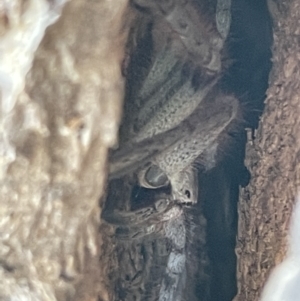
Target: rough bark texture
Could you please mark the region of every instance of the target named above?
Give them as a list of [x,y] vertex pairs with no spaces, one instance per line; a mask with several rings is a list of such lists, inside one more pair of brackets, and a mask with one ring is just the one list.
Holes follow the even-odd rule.
[[[104,189],[107,151],[116,141],[121,114],[124,80],[121,73],[121,67],[131,16],[128,10],[128,0],[98,1],[72,0],[65,5],[60,19],[47,30],[45,37],[36,53],[32,68],[26,79],[26,85],[8,114],[1,113],[2,129],[9,138],[9,144],[16,154],[5,162],[6,156],[2,157],[0,198],[0,300],[111,300],[107,276],[117,259],[111,252],[114,248],[114,242],[109,238],[112,228],[107,225],[101,225],[99,235],[99,215],[98,200]],[[238,293],[236,300],[258,300],[263,285],[272,267],[281,261],[285,255],[287,227],[296,193],[299,187],[300,113],[299,57],[300,15],[300,4],[298,0],[287,0],[271,6],[274,17],[274,64],[266,106],[255,140],[248,143],[246,163],[252,174],[251,184],[241,192],[241,201],[239,207],[239,230],[237,244],[238,266]],[[5,34],[7,22],[0,0],[0,34]]]
[[272,2],[270,6],[274,19],[273,69],[270,78],[270,85],[267,92],[266,107],[254,140],[249,139],[246,154],[246,163],[252,175],[250,185],[241,191],[241,195],[239,207],[239,229],[236,248],[238,259],[237,275],[238,279],[238,294],[234,300],[258,300],[263,286],[272,268],[284,259],[286,250],[288,223],[290,218],[296,194],[299,187],[299,174],[300,168],[299,159],[300,141],[299,137],[300,125],[300,107],[299,60],[300,46],[299,42],[300,32],[300,4],[298,0],[279,1],[276,5]]
[[[14,153],[5,163],[1,162],[0,255],[0,300],[110,300],[103,286],[103,271],[99,263],[99,251],[103,242],[98,233],[99,225],[99,206],[98,201],[103,191],[105,182],[107,150],[116,143],[124,91],[124,80],[121,69],[130,21],[127,0],[109,1],[96,1],[74,0],[65,4],[60,18],[54,25],[49,27],[35,55],[31,70],[26,79],[25,89],[19,94],[10,112],[1,113],[1,123],[5,132],[6,142]],[[0,1],[1,34],[6,34],[5,30],[12,30],[7,34],[19,34],[13,27],[16,20],[5,15],[5,9],[11,9],[7,3]],[[39,5],[36,1],[14,1],[13,4],[20,5],[20,16],[32,4]],[[5,143],[1,139],[1,151]]]

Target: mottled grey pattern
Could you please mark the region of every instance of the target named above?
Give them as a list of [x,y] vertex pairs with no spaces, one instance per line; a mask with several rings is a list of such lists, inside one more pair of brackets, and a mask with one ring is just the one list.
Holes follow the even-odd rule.
[[[216,157],[211,155],[211,151],[216,154],[215,148],[218,143],[218,139],[233,120],[237,119],[239,114],[238,103],[236,99],[222,94],[218,89],[217,85],[221,69],[216,70],[215,76],[208,72],[206,64],[191,63],[189,55],[180,56],[182,49],[182,44],[174,38],[174,31],[179,34],[181,42],[185,45],[187,39],[195,41],[203,35],[210,33],[210,39],[198,41],[200,47],[209,47],[205,49],[213,56],[209,50],[216,49],[219,58],[227,34],[222,34],[222,46],[216,48],[212,40],[217,34],[210,29],[221,25],[214,24],[209,25],[206,20],[201,21],[205,24],[205,29],[200,26],[196,30],[195,26],[201,19],[201,13],[193,1],[135,1],[139,6],[146,7],[159,19],[158,24],[162,26],[168,25],[173,31],[162,29],[163,35],[154,25],[153,34],[153,41],[162,45],[155,47],[155,56],[150,69],[139,91],[130,100],[137,110],[129,111],[127,120],[123,127],[126,138],[121,139],[126,142],[112,156],[110,170],[111,178],[115,178],[130,172],[138,171],[138,178],[141,186],[154,189],[171,184],[173,197],[184,203],[195,203],[195,198],[190,197],[190,184],[185,189],[186,181],[178,182],[177,178],[187,178],[191,173],[188,168],[192,169],[193,163],[201,154],[208,162],[202,162],[206,169],[211,168],[215,165]],[[230,2],[225,0],[216,2],[216,12],[221,14],[230,8]],[[187,25],[186,31],[178,25],[179,19],[187,14],[191,14],[185,19],[192,23]],[[154,173],[151,164],[158,167]],[[221,21],[220,17],[216,16],[216,20]],[[203,58],[204,54],[198,55]],[[165,25],[161,20],[165,20]]]
[[[116,295],[114,300],[139,301],[170,301],[197,300],[193,284],[189,283],[190,277],[199,279],[198,285],[203,287],[201,297],[203,301],[208,300],[209,277],[207,273],[208,260],[206,251],[205,220],[198,205],[196,217],[192,217],[194,211],[186,208],[192,205],[197,206],[198,194],[198,175],[193,163],[200,157],[205,168],[212,168],[216,162],[216,156],[220,138],[227,129],[240,116],[239,102],[232,96],[224,95],[220,90],[218,83],[222,69],[222,49],[228,33],[230,23],[229,0],[214,2],[216,14],[210,23],[204,20],[200,7],[191,0],[158,1],[134,0],[133,3],[144,9],[153,16],[152,38],[154,45],[152,61],[140,87],[133,89],[135,94],[127,97],[128,105],[121,131],[121,146],[111,154],[110,183],[106,204],[101,217],[115,227],[116,251],[119,265],[112,273],[111,277],[115,287]],[[162,24],[162,33],[157,29]]]
[[[133,2],[142,7],[150,9],[152,13],[163,18],[180,38],[186,50],[196,63],[206,68],[209,72],[216,73],[221,72],[221,57],[220,52],[224,44],[224,39],[217,30],[217,26],[213,23],[205,22],[203,13],[196,4],[195,1],[174,0],[166,1],[156,0],[152,1],[144,0],[134,0]],[[206,5],[210,5],[208,1],[204,1]]]

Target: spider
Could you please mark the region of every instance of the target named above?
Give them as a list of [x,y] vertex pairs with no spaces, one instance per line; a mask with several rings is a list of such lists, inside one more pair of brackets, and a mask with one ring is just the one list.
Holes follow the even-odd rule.
[[[112,151],[110,156],[109,189],[102,218],[115,227],[115,235],[117,263],[112,281],[115,285],[116,300],[211,300],[208,298],[231,300],[235,293],[227,284],[235,279],[229,279],[227,263],[214,262],[214,257],[207,258],[212,246],[206,245],[206,221],[202,213],[202,206],[212,205],[208,219],[207,232],[211,231],[212,223],[217,224],[218,233],[208,233],[208,240],[229,239],[224,246],[231,249],[232,226],[226,216],[231,194],[226,193],[231,189],[226,181],[228,169],[221,173],[221,184],[226,186],[224,203],[213,202],[209,195],[205,201],[205,188],[201,193],[202,200],[198,202],[198,187],[203,188],[206,176],[197,181],[198,171],[209,170],[216,164],[234,129],[237,133],[233,140],[244,139],[241,126],[255,127],[263,105],[271,63],[272,26],[266,3],[260,0],[235,0],[231,6],[231,0],[131,0],[132,6],[139,12],[128,43],[129,63],[124,71],[127,84],[123,123],[120,129],[119,148]],[[243,114],[244,119],[241,124],[241,108],[236,98],[224,91],[233,91],[249,114]],[[231,255],[224,249],[216,251],[220,258]],[[235,170],[235,193],[238,188],[239,172]],[[214,190],[221,188],[216,181],[207,189]],[[234,161],[239,147],[229,152]],[[226,66],[226,57],[234,60]],[[230,41],[226,41],[230,25]],[[177,236],[183,244],[175,243]],[[217,248],[221,247],[217,240]]]
[[[139,39],[135,50],[132,54],[128,70],[128,81],[125,105],[125,116],[120,132],[120,147],[112,152],[110,160],[110,180],[105,207],[101,217],[116,228],[115,237],[122,242],[119,251],[120,256],[130,256],[133,267],[120,268],[119,278],[128,279],[120,284],[119,295],[124,295],[124,300],[146,300],[145,295],[150,294],[149,300],[179,300],[185,286],[185,276],[188,270],[186,256],[190,256],[187,245],[187,238],[193,227],[186,218],[188,207],[197,203],[198,195],[198,185],[197,170],[194,165],[196,160],[207,169],[215,165],[218,146],[222,141],[223,134],[241,114],[238,103],[234,96],[226,95],[217,87],[222,71],[222,50],[228,33],[230,22],[230,1],[224,0],[214,3],[215,18],[211,20],[201,13],[201,5],[197,5],[196,1],[147,1],[137,0],[132,3],[142,11],[141,15],[147,29]],[[153,241],[158,241],[163,254],[151,257],[153,262],[147,263],[149,255],[144,258],[146,266],[136,268],[136,249],[142,245],[148,250],[144,253],[154,253]],[[150,293],[145,284],[151,277],[153,266],[157,266],[159,258],[164,258],[160,272],[156,276],[161,279],[155,293]],[[143,68],[136,65],[142,56]]]
[[[134,3],[150,11],[150,38],[153,50],[150,57],[151,63],[148,71],[136,69],[132,71],[133,77],[128,79],[128,86],[124,120],[120,133],[120,148],[112,153],[110,171],[111,180],[134,172],[137,176],[140,186],[152,189],[156,189],[170,185],[172,199],[183,204],[193,204],[197,202],[197,175],[193,164],[198,158],[207,169],[215,165],[216,153],[224,132],[239,118],[240,112],[238,101],[232,96],[224,95],[217,86],[221,71],[222,48],[224,44],[224,32],[219,32],[215,21],[208,23],[200,13],[199,7],[192,1],[145,1],[139,0]],[[142,54],[149,45],[142,45]],[[219,0],[217,7],[227,3]],[[135,85],[137,71],[139,88]],[[132,58],[132,66],[136,67],[136,62]],[[143,83],[139,83],[142,77]]]

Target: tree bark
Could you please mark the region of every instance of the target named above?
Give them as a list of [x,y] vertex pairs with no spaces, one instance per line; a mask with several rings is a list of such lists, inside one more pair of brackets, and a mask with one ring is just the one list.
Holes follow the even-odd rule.
[[[66,3],[57,22],[48,28],[40,45],[34,53],[44,32],[42,26],[47,18],[53,23],[52,15],[57,13],[63,1],[0,1],[1,57],[1,149],[0,272],[0,300],[109,300],[105,287],[105,271],[99,265],[99,253],[102,243],[102,238],[98,231],[100,218],[99,199],[103,192],[106,179],[107,150],[116,143],[124,91],[124,80],[121,69],[131,17],[127,10],[129,0],[107,1],[96,1],[74,0]],[[22,62],[34,55],[33,62],[28,61],[24,72],[18,71]],[[5,62],[11,58],[11,64],[5,69]],[[25,48],[34,41],[32,49]],[[21,85],[14,89],[19,80]],[[24,77],[31,66],[30,72]]]
[[[31,69],[22,88],[13,101],[4,103],[7,85],[1,83],[1,154],[0,241],[0,299],[63,300],[110,300],[107,266],[113,265],[106,262],[117,260],[110,253],[113,248],[112,242],[100,233],[111,231],[107,225],[100,225],[98,200],[103,193],[106,179],[107,150],[116,143],[124,91],[124,81],[121,68],[132,15],[128,10],[128,0],[102,1],[73,0],[65,4],[59,20],[47,30],[44,39],[35,54]],[[272,268],[284,259],[288,224],[299,183],[299,154],[300,106],[299,67],[300,3],[296,0],[269,2],[274,21],[273,67],[265,110],[254,140],[250,139],[247,145],[246,163],[252,175],[250,184],[241,193],[239,208],[239,229],[236,248],[238,259],[237,275],[238,279],[238,293],[236,300],[258,300],[263,286]],[[16,19],[2,8],[0,18],[1,46],[9,35],[16,33]],[[16,0],[19,18],[36,2]],[[5,3],[0,0],[0,5],[5,8]]]
[[295,0],[269,2],[274,24],[273,67],[270,77],[265,109],[258,128],[252,140],[250,131],[246,151],[246,164],[251,173],[251,182],[246,188],[241,190],[239,206],[239,220],[236,252],[238,259],[237,273],[238,283],[238,293],[235,300],[258,300],[264,285],[273,267],[283,260],[286,251],[289,222],[296,194],[299,188],[299,174],[300,168],[299,159],[300,141],[299,137],[300,123],[300,97],[299,71],[300,63],[299,59],[300,11],[300,2]]

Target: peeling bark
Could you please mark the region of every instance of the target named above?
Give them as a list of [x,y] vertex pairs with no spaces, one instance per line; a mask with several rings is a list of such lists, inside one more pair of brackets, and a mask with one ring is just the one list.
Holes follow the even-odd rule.
[[299,159],[300,141],[299,137],[300,123],[300,102],[299,65],[300,5],[298,0],[270,2],[270,9],[274,19],[273,69],[270,78],[270,84],[267,93],[266,106],[257,131],[254,140],[248,139],[246,154],[246,164],[252,175],[250,185],[241,191],[239,207],[239,228],[236,251],[238,258],[237,276],[238,280],[238,294],[234,300],[258,300],[265,282],[274,266],[285,258],[289,222],[295,198],[299,188],[299,174],[300,168]]

